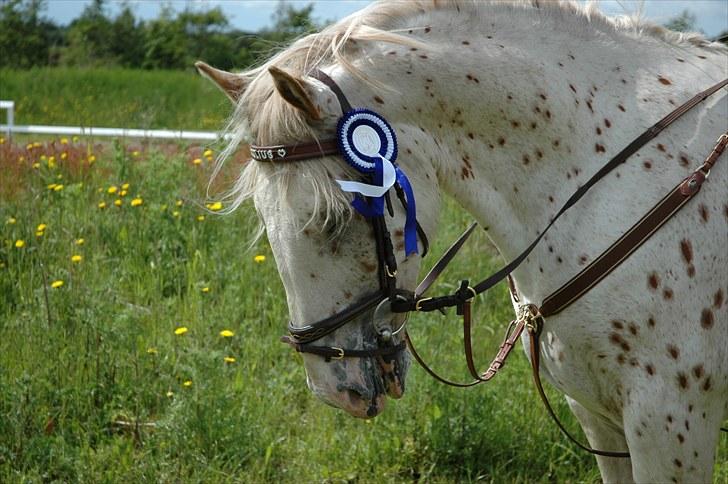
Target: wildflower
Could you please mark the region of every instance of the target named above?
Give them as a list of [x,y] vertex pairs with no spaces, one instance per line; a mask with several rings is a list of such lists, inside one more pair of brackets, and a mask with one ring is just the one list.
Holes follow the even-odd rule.
[[62,160],[66,160],[68,156],[69,155],[65,152],[62,152],[60,156]]
[[109,194],[113,194],[117,192],[118,189],[114,184],[107,189],[107,193]]
[[186,387],[190,387],[192,386],[192,382],[191,380],[187,380],[183,382],[183,386]]
[[128,190],[130,185],[128,184],[130,183],[125,183],[121,185],[121,189],[124,190]]
[[174,330],[174,334],[179,336],[183,335],[188,332],[188,328],[184,326],[180,326]]
[[71,261],[74,263],[78,263],[82,261],[82,256],[76,254],[71,257]]
[[161,204],[160,210],[162,211],[166,211],[168,207],[167,204],[163,204],[162,206]]
[[20,163],[21,162],[25,161],[25,157],[24,156],[20,156],[19,159]]
[[43,223],[42,223],[38,225],[36,231],[41,232],[45,231],[45,230],[47,227],[47,225]]
[[139,206],[143,204],[143,200],[140,198],[134,198],[131,202],[131,206],[134,207]]
[[223,337],[227,338],[232,337],[234,336],[234,332],[226,329],[219,332],[220,336]]
[[122,204],[123,203],[121,199],[118,199],[114,201],[114,205],[118,207],[120,207]]
[[13,217],[11,217],[7,219],[6,224],[15,224],[17,220]]
[[210,149],[208,149],[204,151],[203,156],[205,156],[207,158],[211,158],[213,154],[213,151]]
[[62,287],[64,285],[64,281],[62,280],[56,280],[51,283],[51,287],[55,289]]
[[79,137],[74,135],[72,138],[72,141],[75,143],[79,141]]
[[172,217],[178,217],[180,216],[180,212],[178,211],[173,211],[172,215],[174,216]]
[[55,158],[56,157],[52,156],[48,158],[47,162],[47,166],[52,169],[56,167]]
[[45,233],[41,231],[37,231],[36,233],[35,231],[35,236],[38,237],[42,237],[44,234]]
[[35,169],[39,169],[40,165],[40,163],[36,162],[32,164],[32,168]]
[[26,145],[26,149],[29,150],[31,150],[33,148],[33,144],[31,143],[30,143]]
[[202,162],[203,161],[199,158],[195,158],[193,161],[193,164],[196,165],[200,165]]
[[205,220],[205,216],[203,215],[199,215],[197,218],[198,222],[199,220],[200,222]]
[[225,362],[230,364],[231,363],[235,363],[236,359],[233,357],[225,356],[224,359]]
[[158,351],[155,347],[150,347],[147,349],[147,353],[150,354],[155,355],[159,352]]
[[42,146],[40,142],[34,142],[32,145],[33,148],[38,148]]
[[85,239],[83,238],[78,238],[80,239],[76,239],[75,244],[81,246],[79,245],[83,245],[85,243]]
[[96,160],[96,159],[95,155],[92,154],[88,156],[88,163],[91,164],[95,162]]
[[47,161],[47,159],[46,155],[42,154],[44,155],[41,155],[39,159],[42,161]]
[[207,205],[208,209],[212,211],[218,211],[222,209],[223,208],[223,204],[222,203],[218,201]]
[[210,288],[208,287],[203,287],[201,290],[201,292],[205,293],[209,293],[210,292]]
[[68,144],[68,139],[64,137],[65,138],[61,138],[60,141],[61,144]]
[[166,394],[167,397],[170,398],[175,394],[171,391],[167,391]]
[[177,200],[175,203],[175,204],[177,207],[181,207],[183,205],[183,201],[181,200]]
[[128,191],[126,190],[121,190],[119,193],[120,196],[123,197],[127,195]]
[[265,261],[266,260],[266,256],[264,255],[257,255],[254,257],[254,261],[258,263],[261,263]]
[[132,154],[134,157],[138,157],[140,154],[140,152],[136,150],[135,149],[132,153]]
[[104,201],[98,203],[98,208],[102,209],[106,208],[106,202],[102,202]]
[[63,175],[59,173],[56,178],[60,180],[61,179],[63,179]]
[[25,244],[24,240],[20,239],[18,239],[17,241],[16,239],[14,246],[19,249],[24,247],[25,245]]
[[52,183],[48,185],[47,184],[47,189],[52,190],[54,190],[57,185],[58,184]]
[[0,137],[0,144],[4,144],[5,143],[5,139],[4,137]]
[[64,185],[60,184],[58,184],[52,189],[56,192],[58,192],[64,189]]

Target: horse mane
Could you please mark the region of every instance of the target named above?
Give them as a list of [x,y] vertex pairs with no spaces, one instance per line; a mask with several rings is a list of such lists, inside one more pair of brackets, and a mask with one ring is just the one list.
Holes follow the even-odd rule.
[[[246,141],[245,137],[252,132],[257,134],[256,142],[265,145],[318,139],[300,112],[274,93],[275,87],[267,70],[271,66],[277,66],[299,76],[306,75],[322,64],[335,63],[366,83],[383,89],[387,88],[368,76],[351,62],[347,54],[356,49],[356,43],[376,41],[425,49],[434,47],[403,34],[423,26],[403,26],[402,20],[440,10],[450,10],[471,22],[486,21],[487,7],[496,6],[514,11],[534,8],[546,16],[576,18],[583,28],[600,28],[608,32],[621,33],[636,37],[649,37],[677,47],[693,47],[724,52],[728,51],[722,44],[710,42],[702,34],[675,32],[645,20],[638,14],[609,17],[598,9],[598,0],[583,5],[573,0],[413,0],[406,2],[377,2],[327,27],[320,32],[304,36],[257,67],[241,73],[247,86],[225,128],[231,140],[218,158],[211,181],[217,176],[225,160]],[[311,216],[301,229],[310,226],[325,228],[336,236],[343,232],[352,215],[349,200],[334,182],[335,175],[340,176],[343,167],[327,158],[315,163],[278,164],[262,167],[260,163],[247,163],[236,183],[223,197],[229,203],[224,213],[229,213],[254,196],[260,185],[260,177],[275,178],[280,193],[284,193],[294,177],[307,180],[316,200]],[[262,234],[262,226],[256,236]]]

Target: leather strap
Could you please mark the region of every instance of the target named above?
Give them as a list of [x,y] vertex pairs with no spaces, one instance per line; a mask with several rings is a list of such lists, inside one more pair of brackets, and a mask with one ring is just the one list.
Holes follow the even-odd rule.
[[314,345],[298,343],[293,338],[286,336],[282,336],[281,341],[290,345],[298,352],[314,354],[323,357],[328,362],[332,360],[353,357],[359,358],[363,357],[382,356],[382,357],[391,356],[404,349],[407,343],[403,340],[397,345],[380,347],[369,349],[344,349],[336,347]]
[[596,259],[570,280],[544,299],[540,309],[541,314],[546,317],[559,313],[577,300],[607,276],[634,252],[690,200],[694,196],[698,193],[710,170],[728,143],[728,133],[724,133],[718,140],[713,150],[702,165],[688,177],[680,183],[623,235]]
[[252,159],[261,162],[290,162],[326,156],[335,155],[339,153],[338,145],[335,139],[296,144],[294,145],[284,145],[266,146],[250,145],[249,151]]

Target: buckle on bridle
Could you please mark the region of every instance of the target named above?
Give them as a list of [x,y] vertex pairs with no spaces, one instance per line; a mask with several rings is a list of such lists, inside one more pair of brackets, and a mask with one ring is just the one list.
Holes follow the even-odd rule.
[[415,311],[422,311],[421,304],[425,302],[429,301],[433,299],[432,297],[430,297],[426,298],[418,299],[415,304]]
[[342,348],[338,347],[331,347],[331,349],[336,351],[338,355],[329,357],[335,360],[339,360],[344,358],[345,356],[345,352]]
[[543,319],[538,308],[532,304],[525,305],[519,305],[517,312],[517,317],[519,322],[523,322],[526,328],[529,333],[538,335],[541,332],[543,324]]

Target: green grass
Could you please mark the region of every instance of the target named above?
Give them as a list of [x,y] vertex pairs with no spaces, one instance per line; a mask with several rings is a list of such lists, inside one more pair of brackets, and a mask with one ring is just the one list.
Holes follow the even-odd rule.
[[[31,124],[77,126],[119,127],[147,129],[219,130],[230,110],[230,103],[212,83],[199,76],[191,67],[189,71],[138,71],[119,68],[36,68],[28,70],[0,69],[0,99],[16,101],[16,124],[22,125]],[[2,122],[6,123],[2,112]]]
[[[508,368],[489,385],[462,391],[441,386],[415,367],[409,377],[407,394],[374,421],[355,420],[318,402],[307,390],[300,357],[278,341],[286,320],[285,297],[265,240],[248,253],[242,249],[255,223],[250,206],[226,218],[206,214],[193,203],[201,197],[208,162],[193,166],[194,149],[173,155],[136,147],[106,146],[92,166],[77,157],[88,152],[84,144],[55,144],[32,149],[30,159],[60,147],[73,155],[49,169],[46,161],[34,170],[27,159],[13,176],[23,189],[5,193],[0,208],[0,476],[2,482],[39,481],[133,482],[388,481],[423,479],[434,481],[596,482],[599,476],[593,458],[569,445],[548,418],[534,392],[525,358],[518,350]],[[411,327],[424,355],[446,374],[465,377],[457,318],[415,315]],[[478,360],[484,363],[495,350],[511,310],[503,287],[476,302]],[[455,281],[458,275],[484,275],[495,267],[495,260],[482,255],[487,243],[478,233],[444,280]],[[437,254],[468,222],[467,216],[449,204],[444,219],[448,224],[433,251]],[[728,477],[728,439],[722,437],[716,483]],[[577,428],[562,399],[550,392],[559,413],[572,429]],[[223,328],[234,331],[232,339],[218,336]],[[118,196],[123,183],[130,183],[126,197]],[[13,162],[5,150],[3,172]],[[142,206],[131,207],[131,198],[143,198]],[[48,224],[41,237],[35,234],[40,223]],[[181,325],[190,330],[182,336],[173,333]],[[49,286],[56,279],[65,281],[60,289]],[[266,255],[265,262],[254,262],[254,255]],[[53,184],[64,184],[60,192],[47,187]],[[82,255],[81,263],[71,262],[72,255]],[[224,363],[224,356],[236,357],[235,363]],[[25,247],[15,248],[16,240],[25,240]]]

